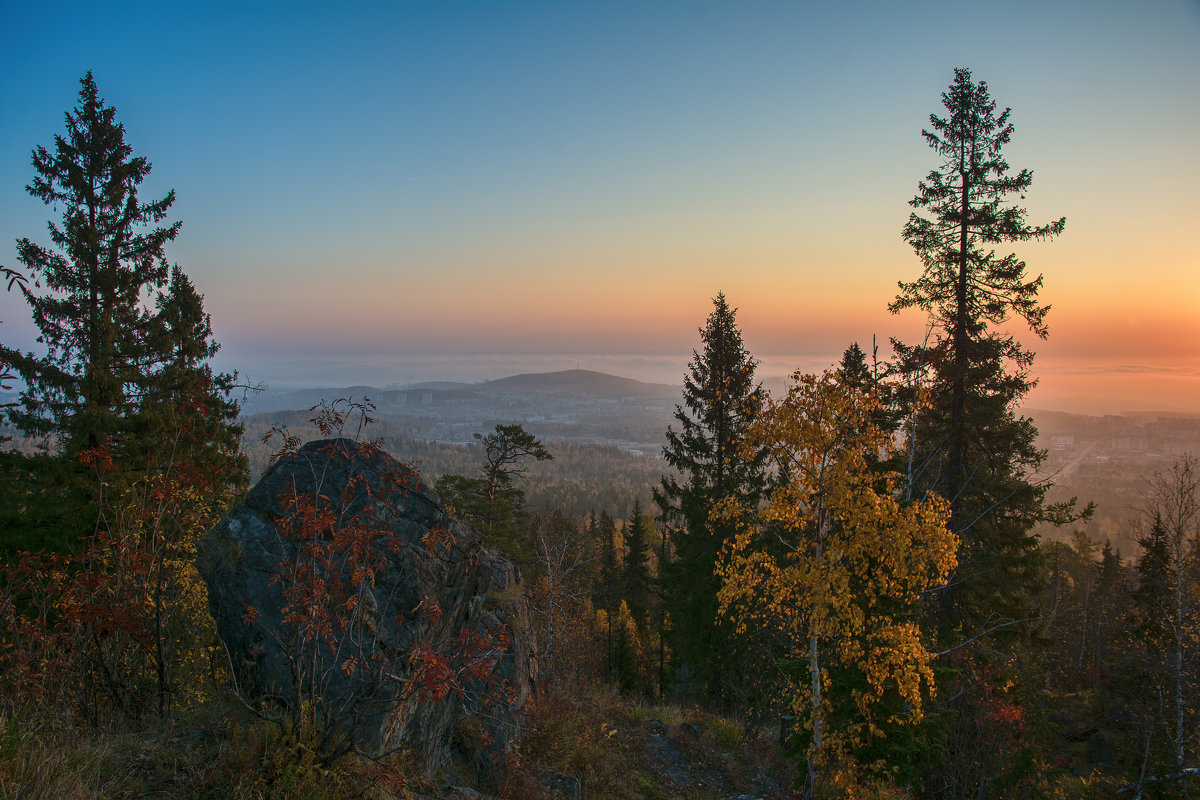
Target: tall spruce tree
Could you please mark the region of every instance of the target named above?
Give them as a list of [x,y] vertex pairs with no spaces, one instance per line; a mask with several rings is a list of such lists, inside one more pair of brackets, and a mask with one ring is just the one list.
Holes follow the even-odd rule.
[[8,409],[12,423],[27,435],[48,441],[54,454],[30,458],[8,453],[0,462],[1,478],[23,500],[1,514],[8,543],[58,548],[94,525],[98,511],[95,476],[81,469],[76,457],[85,450],[112,444],[123,469],[119,477],[109,476],[109,497],[130,477],[172,469],[207,470],[205,484],[219,493],[246,482],[246,462],[240,451],[239,407],[230,397],[235,376],[214,373],[207,362],[218,349],[199,293],[179,268],[168,270],[164,247],[178,235],[181,223],[162,224],[174,201],[174,191],[153,202],[141,202],[137,190],[152,170],[148,159],[134,155],[114,109],[101,99],[92,73],[84,75],[75,109],[66,113],[66,133],[55,137],[53,148],[37,147],[33,152],[34,179],[26,188],[31,195],[62,212],[61,223],[49,222],[49,246],[20,238],[16,251],[32,282],[21,286],[46,354],[40,355],[0,345],[0,361],[10,364],[26,385],[18,408]]
[[753,509],[766,484],[762,455],[747,455],[744,448],[747,428],[761,404],[761,387],[753,381],[756,363],[746,349],[736,322],[736,313],[721,292],[714,300],[714,308],[701,332],[702,350],[695,351],[684,379],[683,405],[675,408],[677,427],[668,427],[664,457],[675,473],[664,477],[654,497],[670,530],[674,560],[665,567],[664,600],[670,620],[668,634],[674,673],[681,689],[696,688],[711,702],[727,700],[723,677],[733,663],[734,647],[731,631],[719,626],[716,597],[721,584],[715,570],[719,554],[735,532],[737,520],[713,521],[709,512],[728,498],[740,497],[746,507]]
[[997,247],[1008,243],[1056,237],[1065,227],[1065,217],[1043,225],[1028,225],[1025,210],[1010,201],[1023,198],[1034,178],[1028,169],[1012,175],[1002,152],[1011,139],[1010,108],[998,114],[985,82],[973,82],[970,71],[960,68],[942,100],[947,116],[930,115],[931,128],[922,134],[943,162],[920,182],[903,235],[924,265],[923,273],[915,282],[899,282],[900,293],[888,309],[895,313],[915,307],[929,314],[933,339],[915,347],[893,341],[901,371],[928,370],[929,405],[920,416],[914,434],[918,468],[911,477],[917,497],[925,490],[935,491],[951,501],[951,528],[962,540],[958,571],[941,593],[941,632],[1030,616],[1037,541],[1030,528],[1039,520],[1066,521],[1068,506],[1049,507],[1043,502],[1048,485],[1033,478],[1046,455],[1037,446],[1033,421],[1019,414],[1018,404],[1036,383],[1029,373],[1034,356],[1003,326],[1015,317],[1040,339],[1047,337],[1046,316],[1049,308],[1038,300],[1043,277],[1028,278],[1025,263],[1013,254],[997,255]]
[[1195,768],[1196,751],[1200,745],[1200,727],[1197,722],[1200,694],[1200,670],[1197,665],[1200,654],[1200,544],[1200,460],[1187,453],[1166,470],[1153,475],[1145,501],[1151,530],[1137,539],[1144,552],[1139,568],[1139,584],[1135,597],[1143,618],[1138,630],[1146,652],[1145,668],[1167,711],[1163,720],[1167,740],[1172,744],[1174,779],[1179,781],[1180,796],[1188,796],[1189,770]]
[[29,435],[54,437],[63,453],[72,454],[127,433],[155,365],[149,342],[155,313],[145,305],[150,293],[164,286],[169,275],[163,248],[179,234],[181,222],[161,225],[175,199],[173,190],[157,201],[141,202],[136,191],[152,168],[146,157],[134,156],[112,106],[104,104],[90,71],[81,81],[78,105],[66,115],[66,135],[56,135],[52,151],[40,146],[33,151],[34,178],[27,191],[50,207],[63,207],[62,224],[49,223],[50,247],[22,238],[17,245],[18,257],[35,283],[24,292],[47,353],[43,356],[0,348],[0,358],[11,364],[26,384],[21,409],[11,412],[14,424]]

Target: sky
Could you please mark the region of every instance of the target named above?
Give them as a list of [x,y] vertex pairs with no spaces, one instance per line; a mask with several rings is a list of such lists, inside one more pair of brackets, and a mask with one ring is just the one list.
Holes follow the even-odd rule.
[[[51,145],[88,69],[126,128],[127,141],[154,166],[139,195],[148,201],[174,189],[182,232],[167,252],[201,290],[222,350],[217,365],[274,386],[497,378],[516,372],[585,367],[661,382],[679,382],[718,291],[736,308],[746,345],[766,375],[824,367],[849,344],[919,339],[925,322],[920,312],[887,313],[898,280],[916,280],[921,264],[900,237],[918,181],[939,163],[920,135],[958,67],[969,67],[1016,126],[1006,155],[1013,170],[1033,169],[1034,183],[1023,202],[1035,224],[1066,216],[1066,231],[1054,242],[1015,245],[1051,307],[1048,341],[1031,341],[1039,383],[1030,404],[1095,412],[1139,408],[1200,411],[1200,0],[862,3],[527,0],[382,3],[5,3],[0,45],[0,264],[16,267],[15,239],[44,240],[53,211],[25,193],[33,147]],[[0,294],[2,341],[32,349],[35,332],[19,297]]]

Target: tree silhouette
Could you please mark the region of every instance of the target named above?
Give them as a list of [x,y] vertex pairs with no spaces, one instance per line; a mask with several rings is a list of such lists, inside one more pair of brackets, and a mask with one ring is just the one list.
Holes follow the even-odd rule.
[[718,629],[716,594],[719,584],[715,569],[719,552],[733,536],[735,522],[710,522],[710,513],[725,500],[738,495],[752,504],[766,485],[761,456],[745,451],[745,432],[760,402],[760,389],[754,381],[755,362],[746,349],[736,322],[736,310],[729,306],[723,293],[719,293],[704,328],[700,329],[702,351],[695,351],[684,379],[684,406],[677,406],[674,416],[679,428],[668,427],[664,458],[676,473],[664,477],[654,496],[671,531],[675,559],[665,569],[664,600],[670,619],[670,646],[677,679],[684,674],[697,682],[710,700],[722,700],[724,674],[729,672],[733,647],[729,633]]
[[62,224],[49,223],[51,248],[22,237],[18,242],[18,257],[35,283],[22,289],[47,352],[43,357],[0,346],[0,358],[11,364],[26,383],[21,410],[11,413],[15,425],[30,435],[55,435],[63,452],[74,454],[127,432],[156,361],[148,343],[154,315],[145,305],[146,293],[164,286],[168,275],[164,247],[177,236],[182,223],[160,226],[174,201],[173,190],[159,200],[142,203],[136,191],[152,167],[145,157],[133,156],[114,108],[105,104],[90,71],[81,81],[78,106],[66,115],[66,135],[56,135],[53,152],[39,146],[33,151],[34,178],[26,191],[51,207],[63,206]]
[[940,594],[944,633],[962,624],[1028,617],[1036,538],[1029,530],[1038,519],[1066,520],[1068,507],[1047,507],[1043,501],[1048,485],[1033,478],[1044,458],[1031,420],[1018,414],[1017,404],[1037,382],[1028,373],[1034,356],[1003,325],[1015,316],[1039,338],[1047,337],[1046,317],[1049,307],[1039,302],[1042,277],[1027,277],[1025,263],[1014,254],[997,255],[997,245],[1057,236],[1065,228],[1065,217],[1043,225],[1028,225],[1025,210],[1009,201],[1023,198],[1034,178],[1028,169],[1012,175],[1002,152],[1013,134],[1009,108],[998,114],[985,82],[972,82],[970,70],[958,68],[954,82],[942,96],[947,116],[930,115],[931,128],[922,134],[943,162],[920,182],[903,235],[923,263],[923,274],[914,282],[899,282],[899,295],[888,307],[894,314],[913,307],[928,313],[933,330],[933,341],[911,347],[894,341],[901,371],[931,370],[930,403],[919,416],[912,442],[917,449],[914,496],[931,489],[951,502],[951,528],[963,541],[958,574]]

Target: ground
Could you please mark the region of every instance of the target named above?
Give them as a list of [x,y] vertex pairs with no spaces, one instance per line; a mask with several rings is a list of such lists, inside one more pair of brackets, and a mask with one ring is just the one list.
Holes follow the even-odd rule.
[[720,800],[739,797],[779,800],[790,798],[794,769],[776,750],[773,733],[765,730],[748,734],[740,724],[699,710],[630,700],[603,686],[572,691],[544,690],[529,716],[530,728],[500,787],[471,787],[457,776],[442,774],[431,780],[412,778],[417,769],[400,754],[380,763],[350,757],[325,767],[275,729],[220,701],[163,719],[148,720],[137,726],[89,731],[58,726],[28,713],[0,712],[0,798],[277,798],[291,800],[322,800],[326,798],[404,798],[412,800],[489,797],[526,800],[570,797],[577,779],[581,798],[612,800]]

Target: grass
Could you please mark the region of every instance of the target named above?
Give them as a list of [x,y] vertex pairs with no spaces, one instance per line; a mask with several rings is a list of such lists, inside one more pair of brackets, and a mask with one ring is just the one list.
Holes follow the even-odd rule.
[[739,724],[722,717],[713,717],[710,723],[709,731],[715,742],[724,747],[735,748],[741,745],[743,738],[743,727]]
[[[581,780],[584,796],[628,800],[706,800],[749,792],[750,772],[764,770],[776,776],[780,786],[789,787],[795,774],[766,736],[748,737],[738,723],[699,710],[623,699],[609,686],[593,686],[566,690],[553,688],[540,694],[530,714],[528,732],[501,796],[514,799],[544,797],[537,778],[548,771],[573,776]],[[671,774],[660,752],[665,745],[681,762]],[[680,728],[685,722],[704,732],[699,739]],[[679,789],[672,777],[686,771],[689,781]],[[792,796],[786,791],[762,796]]]
[[[44,719],[34,710],[0,712],[0,800],[69,800],[153,798],[256,800],[330,800],[347,797],[410,800],[444,797],[446,788],[415,778],[417,765],[398,755],[377,763],[350,755],[327,768],[300,743],[285,738],[276,727],[248,717],[239,707],[215,700],[161,719],[148,719],[141,725],[89,730]],[[767,769],[780,776],[780,785],[790,785],[789,769],[768,744],[744,735],[740,726],[722,718],[678,706],[629,701],[607,685],[548,689],[539,692],[527,715],[528,730],[501,785],[492,790],[503,800],[533,800],[560,796],[542,784],[541,776],[549,772],[579,778],[585,796],[618,800],[710,800],[746,791],[749,771]],[[664,747],[671,748],[674,772],[668,770],[661,754]],[[699,739],[679,727],[686,723],[704,732]],[[688,774],[686,785],[678,787],[680,769]]]
[[327,768],[302,746],[284,740],[275,726],[241,717],[236,710],[216,703],[163,719],[146,720],[142,727],[90,730],[74,727],[54,728],[31,712],[8,713],[0,718],[0,800],[83,800],[93,798],[229,798],[233,800],[330,800],[348,797],[406,797],[417,784],[404,777],[413,771],[400,757],[378,764],[352,756]]

